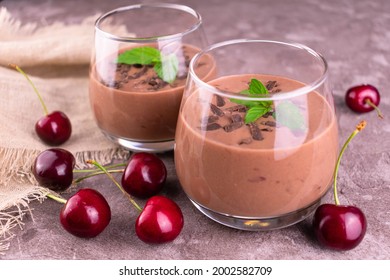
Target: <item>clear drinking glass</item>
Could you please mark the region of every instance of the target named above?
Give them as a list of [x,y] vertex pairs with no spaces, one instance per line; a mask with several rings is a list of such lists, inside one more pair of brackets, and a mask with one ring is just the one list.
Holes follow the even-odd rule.
[[[89,95],[91,107],[98,126],[109,139],[131,150],[140,151],[161,152],[173,149],[175,131],[180,104],[185,83],[190,59],[205,46],[206,40],[202,27],[201,15],[189,7],[175,4],[160,4],[141,4],[122,7],[108,12],[97,19],[95,26],[95,43],[91,61]],[[199,66],[200,75],[205,80],[212,71],[213,67],[208,60]]]
[[[175,163],[178,178],[187,196],[200,211],[217,222],[235,228],[247,230],[264,230],[281,228],[297,223],[312,213],[332,184],[332,175],[338,152],[338,129],[332,95],[329,85],[327,64],[324,58],[313,50],[300,44],[262,40],[247,40],[243,39],[224,42],[206,48],[194,57],[190,65],[189,75],[180,110],[176,132]],[[213,59],[216,69],[213,80],[204,81],[197,68],[204,58]]]

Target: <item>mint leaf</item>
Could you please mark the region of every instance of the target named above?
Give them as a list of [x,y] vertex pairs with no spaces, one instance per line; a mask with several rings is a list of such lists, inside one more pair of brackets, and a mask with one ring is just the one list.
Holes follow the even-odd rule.
[[146,47],[139,47],[128,50],[120,54],[117,59],[117,63],[130,64],[128,65],[136,64],[147,65],[154,64],[154,69],[159,77],[166,82],[171,83],[176,79],[177,71],[178,73],[179,63],[178,59],[176,55],[172,53],[168,55],[162,55],[160,51],[152,47],[144,46]]
[[144,46],[146,47],[140,47],[131,49],[126,51],[119,55],[117,61],[118,63],[129,64],[139,64],[144,65],[153,64],[159,61],[160,61],[161,57],[160,51],[152,47]]
[[154,66],[154,69],[160,78],[164,80],[165,82],[172,83],[176,78],[179,66],[179,62],[176,55],[174,54],[170,54],[166,56],[163,56],[161,61],[157,62]]
[[277,105],[276,109],[275,107],[274,117],[277,122],[289,128],[294,131],[299,130],[306,130],[306,126],[305,119],[300,110],[295,104],[290,101],[286,101]]
[[267,89],[259,80],[255,79],[251,79],[251,81],[249,85],[249,93],[252,94],[268,94],[268,90]]
[[[256,120],[272,110],[273,102],[271,101],[256,101],[236,99],[233,98],[229,101],[245,106],[249,109],[246,114],[245,119],[246,124],[256,121]],[[259,80],[252,78],[249,84],[249,88],[241,91],[240,93],[251,97],[261,96],[265,96],[269,93],[266,87]]]
[[255,121],[262,116],[272,110],[272,108],[268,106],[263,106],[260,105],[252,107],[247,111],[245,118],[245,123],[247,124]]

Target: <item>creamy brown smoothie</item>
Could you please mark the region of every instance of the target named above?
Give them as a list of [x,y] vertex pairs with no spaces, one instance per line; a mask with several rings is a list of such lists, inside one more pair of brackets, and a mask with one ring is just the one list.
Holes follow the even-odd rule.
[[[91,107],[98,125],[104,132],[116,137],[132,140],[149,142],[170,140],[174,139],[176,124],[184,86],[186,81],[189,60],[200,50],[190,45],[184,45],[174,51],[180,63],[176,79],[172,83],[168,83],[159,78],[152,65],[129,65],[116,63],[116,57],[107,57],[105,61],[101,61],[92,66],[90,74],[90,88],[89,92]],[[203,78],[207,80],[214,70],[214,64],[212,60],[205,57],[198,67]]]
[[[246,107],[233,102],[228,98],[197,90],[190,95],[182,105],[176,132],[175,163],[178,177],[184,190],[191,200],[210,210],[223,214],[244,217],[273,217],[293,212],[307,207],[320,199],[330,187],[338,150],[338,137],[336,120],[330,106],[322,96],[315,92],[299,96],[289,100],[298,108],[304,119],[303,129],[291,129],[278,122],[270,112],[249,125],[244,123]],[[254,77],[268,87],[269,92],[290,91],[304,86],[300,82],[277,76],[257,75],[241,75],[219,78],[209,83],[219,89],[237,93],[248,88],[249,81]],[[273,101],[275,107],[286,101]]]

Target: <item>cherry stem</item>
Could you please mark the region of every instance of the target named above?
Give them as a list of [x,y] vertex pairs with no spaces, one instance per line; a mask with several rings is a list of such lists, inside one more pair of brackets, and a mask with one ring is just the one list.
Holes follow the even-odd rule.
[[31,80],[25,72],[18,66],[13,64],[9,64],[9,68],[10,67],[16,70],[24,76],[30,84],[34,90],[38,97],[43,108],[45,116],[46,115],[48,115],[48,110],[42,98],[37,89]]
[[334,189],[333,187],[335,203],[336,205],[340,205],[337,192],[337,177],[338,171],[340,164],[342,156],[348,145],[351,141],[360,131],[364,129],[366,125],[366,121],[363,120],[357,125],[355,129],[348,138],[344,144],[342,148],[338,157],[337,162],[335,167],[333,176],[334,178]]
[[[91,173],[82,177],[76,178],[78,179],[73,180],[74,185],[75,184],[79,183],[85,179],[98,175],[102,174],[106,174],[105,173],[104,171],[97,171],[95,170],[94,172],[90,171]],[[109,169],[111,170],[107,170],[107,172],[112,173],[123,173],[124,171],[124,169]]]
[[58,202],[59,202],[64,204],[68,201],[64,199],[56,196],[52,194],[46,194],[46,196]]
[[382,119],[384,119],[384,117],[381,111],[370,99],[367,98],[363,101],[367,104],[375,109],[379,118]]
[[[73,172],[76,173],[85,173],[94,172],[98,170],[99,169],[74,169]],[[126,163],[120,163],[116,164],[110,165],[105,166],[106,169],[116,168],[117,167],[126,166]]]
[[87,160],[86,162],[94,165],[104,172],[114,183],[129,200],[138,211],[142,212],[142,209],[135,201],[122,187],[115,179],[107,170],[106,168],[105,168],[97,162],[93,160]]

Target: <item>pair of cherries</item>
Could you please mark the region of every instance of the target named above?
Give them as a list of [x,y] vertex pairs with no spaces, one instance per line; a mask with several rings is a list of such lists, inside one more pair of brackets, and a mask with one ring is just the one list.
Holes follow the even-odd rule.
[[[140,212],[135,225],[136,234],[142,241],[150,243],[161,243],[174,240],[180,233],[183,227],[183,216],[179,207],[175,202],[168,198],[157,194],[162,188],[166,181],[167,173],[165,165],[156,155],[147,153],[138,153],[132,155],[122,175],[122,187],[115,181],[117,185],[129,198],[134,205]],[[111,219],[111,209],[105,198],[97,190],[87,188],[79,190],[66,201],[51,194],[47,196],[65,204],[60,213],[60,221],[64,229],[75,236],[89,238],[99,235],[107,226]],[[68,150],[57,148],[51,148],[40,153],[35,160],[32,171],[39,184],[55,191],[63,191],[70,187],[73,181],[73,170],[75,166],[75,158]],[[131,196],[148,199],[143,209],[137,205]],[[102,170],[113,179],[107,170],[96,162],[91,162]]]

